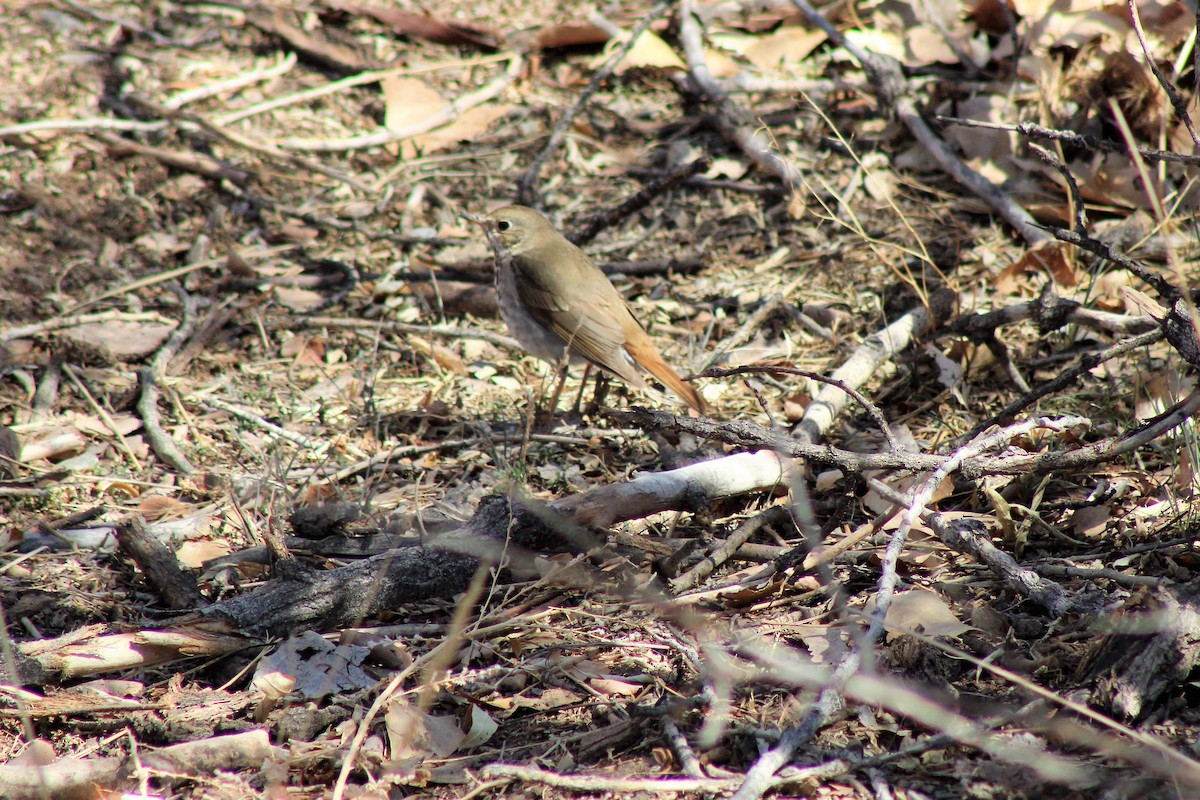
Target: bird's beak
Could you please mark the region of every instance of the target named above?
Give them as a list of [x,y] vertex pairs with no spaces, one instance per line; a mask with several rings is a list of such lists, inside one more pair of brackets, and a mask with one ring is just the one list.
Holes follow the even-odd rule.
[[463,219],[482,225],[486,223],[486,218],[481,215],[464,212],[460,212],[458,216]]

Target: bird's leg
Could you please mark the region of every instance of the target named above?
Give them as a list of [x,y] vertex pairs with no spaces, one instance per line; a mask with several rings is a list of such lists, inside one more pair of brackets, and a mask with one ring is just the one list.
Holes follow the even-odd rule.
[[557,363],[558,373],[556,382],[547,411],[548,420],[553,420],[564,385],[570,363],[570,353],[569,348],[564,348],[563,353]]
[[580,388],[574,403],[571,413],[576,415],[580,413],[582,398],[587,385],[588,378],[592,367],[592,365],[589,361],[585,366]]
[[609,385],[609,375],[603,370],[597,370],[594,393],[591,401],[587,409],[587,415],[594,415],[599,408],[603,405]]
[[548,407],[548,411],[552,417],[556,411],[561,394],[564,387],[568,368],[568,363],[563,363],[559,368],[555,388]]

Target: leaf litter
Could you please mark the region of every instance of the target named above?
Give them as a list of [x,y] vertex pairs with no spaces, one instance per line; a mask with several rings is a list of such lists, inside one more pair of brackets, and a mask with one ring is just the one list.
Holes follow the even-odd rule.
[[[342,769],[360,797],[392,785],[445,797],[499,795],[536,783],[548,797],[621,790],[623,778],[704,778],[710,791],[731,792],[763,749],[800,720],[816,686],[765,668],[773,651],[836,666],[875,605],[886,537],[901,520],[882,521],[828,562],[805,566],[814,547],[849,541],[889,507],[888,495],[833,474],[810,487],[815,529],[768,525],[677,604],[659,589],[766,506],[789,501],[778,491],[617,524],[590,557],[539,554],[532,571],[493,577],[483,592],[408,600],[358,624],[409,652],[407,664],[309,631],[274,638],[162,613],[162,583],[121,542],[123,520],[139,515],[214,603],[248,593],[280,573],[333,570],[370,554],[368,545],[416,547],[467,519],[494,492],[550,500],[720,453],[591,414],[539,431],[530,412],[555,372],[496,341],[390,324],[505,334],[492,306],[454,307],[455,293],[490,281],[485,248],[454,216],[503,204],[564,111],[649,8],[624,4],[595,19],[551,1],[540,4],[425,5],[420,14],[331,2],[305,16],[250,16],[235,7],[105,3],[17,9],[0,54],[13,79],[0,92],[1,126],[100,119],[80,133],[64,125],[3,133],[10,176],[2,200],[3,424],[19,446],[4,450],[4,604],[8,638],[46,672],[11,684],[4,780],[17,787],[22,766],[126,754],[129,741],[168,748],[261,727],[271,733],[273,769],[254,759],[150,770],[152,791],[163,797],[331,796]],[[723,364],[792,366],[828,375],[857,344],[947,283],[967,316],[1057,297],[1125,317],[1166,319],[1172,308],[1130,272],[1063,244],[1021,245],[878,109],[853,56],[788,8],[761,9],[705,8],[711,71],[722,79],[772,81],[788,90],[736,96],[808,182],[791,198],[727,138],[678,82],[690,67],[676,19],[666,17],[641,36],[570,128],[536,189],[558,225],[568,230],[636,193],[685,151],[713,157],[707,169],[609,225],[588,249],[610,272],[673,363],[701,366],[779,292],[784,300],[725,352]],[[1023,737],[1055,758],[1071,756],[1040,721],[1012,716],[1018,679],[968,663],[986,658],[1049,693],[1074,723],[1113,736],[1067,701],[1080,691],[1101,711],[1159,737],[1175,758],[1150,779],[1194,784],[1186,676],[1155,663],[1117,669],[1152,608],[1189,607],[1196,438],[1191,422],[1107,467],[1009,478],[989,491],[962,475],[941,481],[929,501],[942,520],[967,523],[1077,596],[1075,611],[1057,619],[920,521],[895,559],[899,582],[873,672],[1000,737]],[[1187,154],[1192,138],[1151,71],[1127,13],[1092,2],[862,5],[838,21],[850,42],[927,71],[924,100],[963,160],[1045,222],[1071,228],[1077,209],[1064,176],[1030,155],[1019,122]],[[1028,321],[1003,329],[1006,345],[935,335],[870,378],[863,389],[919,453],[930,453],[1019,397],[1014,372],[1036,386],[1115,339],[1084,326],[1044,330]],[[1033,796],[1044,787],[996,769],[1005,757],[962,729],[936,728],[909,699],[894,706],[848,684],[847,715],[821,727],[799,764],[848,763],[820,779],[781,772],[782,790],[864,797],[868,778],[902,796],[961,797],[963,792]],[[1092,224],[1121,223],[1120,246],[1187,286],[1194,278],[1192,165],[1152,166],[1070,142],[1056,147]],[[1092,443],[1161,414],[1195,391],[1177,352],[1160,342],[1090,368],[1091,379],[1044,397],[1038,414],[1085,414]],[[803,419],[815,390],[795,376],[772,373],[703,384],[720,420]],[[174,284],[202,302],[192,335],[159,378],[166,434],[201,467],[187,474],[158,459],[134,397],[143,370],[182,323]],[[1181,7],[1138,5],[1149,51],[1195,107],[1184,48],[1194,21]],[[366,521],[323,549],[292,534],[292,510],[337,501],[361,505]],[[1174,675],[1147,702],[1159,721],[1093,691],[1141,672]],[[860,453],[883,449],[868,415],[851,408],[828,439]],[[1106,780],[1123,782],[1156,762],[1141,739],[1124,759],[1093,753]],[[111,82],[196,117],[127,114],[104,93]],[[796,322],[801,303],[846,319],[832,339]],[[344,140],[313,172],[290,146]],[[75,691],[96,674],[138,683],[97,697]],[[1045,453],[1057,444],[1034,435],[1009,442],[1008,452]],[[211,177],[211,158],[246,172],[249,183]],[[345,141],[424,128],[420,133],[356,149]],[[115,122],[126,140],[155,149],[129,151],[101,135]],[[378,68],[388,74],[338,87],[336,81]],[[645,403],[613,387],[608,404]],[[634,265],[659,260],[665,272],[639,273]],[[699,272],[671,269],[698,257]],[[485,86],[495,93],[455,105]]]

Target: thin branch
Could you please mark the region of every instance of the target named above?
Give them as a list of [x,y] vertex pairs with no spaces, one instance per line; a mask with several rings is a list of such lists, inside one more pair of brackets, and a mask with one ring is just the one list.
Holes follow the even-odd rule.
[[587,86],[582,90],[574,103],[556,123],[546,143],[535,157],[518,182],[517,189],[517,203],[533,206],[538,206],[538,194],[534,188],[544,164],[558,149],[565,138],[567,130],[576,117],[580,114],[603,83],[607,80],[650,25],[663,15],[672,4],[672,0],[661,0],[646,13],[601,68],[594,73]]

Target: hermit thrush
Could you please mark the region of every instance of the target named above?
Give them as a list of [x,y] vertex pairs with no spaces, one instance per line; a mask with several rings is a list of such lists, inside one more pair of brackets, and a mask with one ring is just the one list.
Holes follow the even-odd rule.
[[638,389],[647,387],[635,364],[650,372],[699,413],[706,413],[706,404],[694,387],[688,384],[664,360],[611,282],[585,253],[561,235],[541,214],[527,207],[510,205],[487,215],[461,215],[481,225],[496,258],[496,285],[501,313],[512,334],[529,353],[552,363],[559,363],[566,349],[573,363],[588,362],[616,376]]

